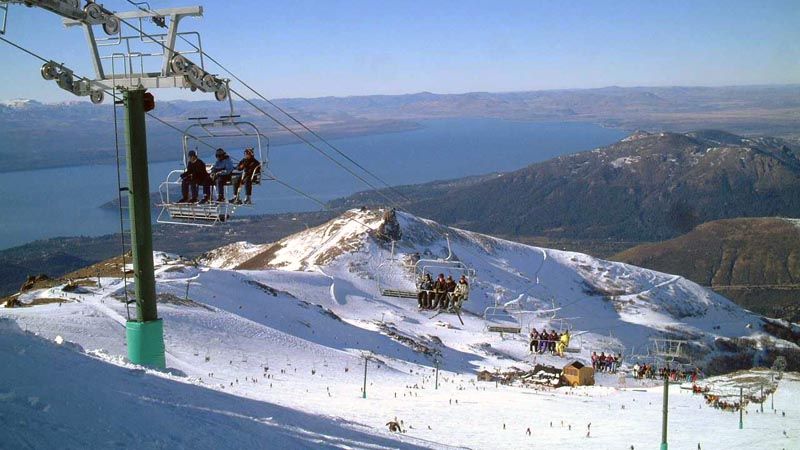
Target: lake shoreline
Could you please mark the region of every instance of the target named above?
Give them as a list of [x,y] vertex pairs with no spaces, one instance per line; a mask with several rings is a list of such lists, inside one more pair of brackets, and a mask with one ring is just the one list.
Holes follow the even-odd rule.
[[[415,122],[416,129],[404,132],[373,133],[363,136],[338,138],[334,145],[391,186],[414,185],[510,171],[552,158],[609,145],[626,136],[623,132],[592,124],[569,122],[534,122],[473,118],[469,119],[439,119]],[[0,250],[55,236],[94,236],[117,232],[120,219],[114,208],[100,208],[117,197],[116,165],[95,164],[4,173],[2,188],[7,197],[19,200],[16,206],[0,207],[0,225],[5,230],[0,239]],[[281,180],[323,202],[347,197],[370,188],[304,144],[281,145],[270,156],[270,169]],[[276,183],[264,183],[254,191],[254,207],[242,212],[246,215],[315,211],[319,205]],[[150,191],[155,193],[170,171],[182,168],[180,161],[151,162],[149,174]],[[319,148],[334,156],[334,152],[320,144]]]

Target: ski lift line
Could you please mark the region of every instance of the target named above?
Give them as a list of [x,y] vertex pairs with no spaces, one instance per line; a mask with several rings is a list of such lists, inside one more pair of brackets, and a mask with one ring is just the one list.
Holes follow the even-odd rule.
[[[179,34],[179,36],[182,40],[219,67],[234,79],[261,99],[279,111],[338,154],[392,191],[407,203],[412,201],[380,177],[369,170],[342,151],[287,111],[279,106],[275,103],[267,98],[235,74],[224,65],[203,50],[185,37]],[[131,0],[126,0],[132,5],[145,12],[152,13],[159,16],[148,8],[142,8],[141,4],[147,2],[135,2]],[[378,189],[370,185],[376,192],[383,196],[383,194],[378,192]],[[124,23],[129,24],[125,20],[119,19]]]
[[[0,35],[0,40],[35,58],[40,60],[46,63],[51,61],[13,42]],[[149,117],[166,126],[182,134],[184,131],[175,126],[156,116],[150,112],[145,112]],[[106,88],[100,89],[107,94],[111,95],[114,101],[121,100],[121,98],[116,95],[116,89],[111,90],[111,91]],[[212,145],[195,136],[190,136],[209,148],[214,149]],[[89,79],[73,72],[74,76],[81,80],[85,80],[89,81]]]
[[382,193],[380,191],[377,187],[359,175],[310,141],[261,108],[234,89],[229,87],[230,94],[234,94],[267,117],[318,152],[319,153],[356,178],[364,183],[381,196],[393,205],[395,204],[393,200]]
[[[336,212],[331,208],[324,202],[281,180],[270,173],[271,181],[274,181],[292,191],[316,203],[326,210],[332,212]],[[363,226],[369,230],[373,230],[370,226],[358,220],[348,216],[348,220]]]

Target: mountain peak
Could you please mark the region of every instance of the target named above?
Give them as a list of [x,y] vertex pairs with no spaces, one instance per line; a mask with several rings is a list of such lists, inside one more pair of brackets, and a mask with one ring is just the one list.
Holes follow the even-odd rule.
[[17,98],[16,99],[4,100],[0,100],[0,105],[5,106],[11,108],[28,108],[33,107],[42,106],[42,103],[31,99]]

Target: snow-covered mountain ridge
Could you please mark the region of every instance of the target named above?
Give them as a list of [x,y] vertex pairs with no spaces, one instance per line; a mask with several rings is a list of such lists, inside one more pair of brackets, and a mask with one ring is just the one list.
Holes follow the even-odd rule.
[[[725,298],[683,278],[619,263],[600,260],[583,254],[533,247],[480,234],[451,228],[401,212],[397,216],[403,236],[395,245],[393,257],[390,241],[378,239],[375,232],[382,220],[382,210],[352,210],[332,221],[264,246],[231,245],[212,252],[202,261],[209,266],[242,270],[268,284],[275,283],[275,270],[290,272],[300,271],[327,276],[336,295],[319,297],[319,301],[343,317],[355,314],[362,319],[375,320],[382,314],[390,313],[425,326],[431,314],[416,311],[416,301],[381,297],[378,285],[413,291],[412,259],[418,255],[423,258],[447,258],[448,250],[445,235],[449,235],[453,259],[461,261],[478,272],[470,299],[464,306],[479,329],[489,323],[482,320],[487,308],[505,304],[508,314],[494,319],[516,322],[524,328],[570,328],[585,341],[583,357],[587,357],[589,348],[600,350],[599,342],[613,342],[626,348],[628,353],[646,354],[650,337],[667,337],[691,340],[697,363],[714,350],[718,338],[762,337],[759,316],[745,311]],[[556,318],[549,320],[540,311],[557,309]],[[455,318],[441,314],[436,320],[451,323]]]

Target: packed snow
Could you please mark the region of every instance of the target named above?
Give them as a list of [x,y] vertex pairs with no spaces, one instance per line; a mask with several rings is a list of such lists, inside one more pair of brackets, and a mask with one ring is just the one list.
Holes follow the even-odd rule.
[[[545,364],[560,367],[575,359],[588,363],[591,351],[622,351],[627,361],[646,353],[652,336],[691,339],[691,355],[699,365],[715,352],[713,343],[717,338],[766,337],[758,326],[761,318],[683,278],[573,253],[527,246],[443,226],[402,213],[397,215],[404,237],[394,245],[375,236],[381,211],[350,211],[338,219],[267,246],[236,245],[210,253],[200,264],[162,253],[155,254],[159,316],[164,319],[168,371],[160,372],[131,366],[125,359],[123,284],[119,278],[100,278],[100,283],[67,292],[60,286],[23,293],[18,300],[37,306],[0,309],[0,352],[5,363],[0,370],[0,436],[8,447],[97,446],[229,448],[400,448],[457,446],[475,448],[651,448],[660,442],[661,388],[656,381],[630,378],[628,363],[620,374],[596,374],[597,386],[536,388],[477,381],[477,374]],[[799,448],[800,380],[786,373],[774,395],[775,411],[748,403],[744,429],[738,431],[738,416],[709,406],[703,396],[674,384],[670,394],[670,445],[674,448]],[[449,255],[477,271],[460,322],[455,315],[418,310],[416,300],[380,296],[379,286],[413,290],[413,275],[408,263],[415,258],[444,259]],[[542,329],[572,329],[575,351],[564,357],[529,354],[526,335],[488,332],[491,323]],[[386,424],[396,419],[404,433],[389,433]],[[361,390],[367,360],[366,398]]]

